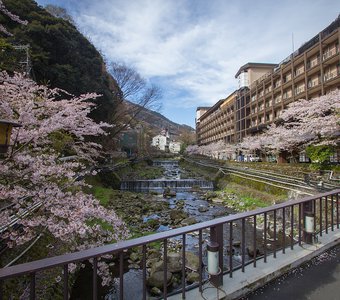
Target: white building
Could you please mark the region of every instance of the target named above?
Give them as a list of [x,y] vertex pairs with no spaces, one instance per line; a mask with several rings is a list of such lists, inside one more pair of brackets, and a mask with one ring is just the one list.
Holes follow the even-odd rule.
[[181,149],[181,144],[180,142],[172,141],[169,144],[169,152],[174,153],[179,153]]
[[167,135],[158,135],[154,137],[153,137],[152,141],[152,145],[160,150],[165,151],[169,151],[169,136]]
[[174,141],[170,141],[170,137],[168,131],[169,130],[163,129],[160,134],[154,137],[153,137],[151,145],[157,148],[162,151],[174,153],[179,153],[181,148],[181,143],[179,142]]

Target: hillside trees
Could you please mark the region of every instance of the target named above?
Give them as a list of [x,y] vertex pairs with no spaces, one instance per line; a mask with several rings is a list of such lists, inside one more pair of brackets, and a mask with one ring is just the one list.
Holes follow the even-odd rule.
[[39,84],[47,84],[52,88],[61,88],[76,96],[89,92],[94,92],[102,96],[93,99],[97,105],[92,110],[90,115],[97,121],[105,121],[110,122],[120,100],[117,97],[119,88],[115,81],[106,71],[105,63],[100,54],[90,42],[77,30],[75,26],[68,21],[61,18],[57,18],[39,6],[32,0],[6,0],[4,2],[8,10],[17,15],[21,16],[29,22],[26,27],[14,22],[6,16],[0,14],[0,21],[14,36],[4,36],[7,43],[25,45],[30,44],[30,58],[33,72],[31,74]]
[[58,18],[61,18],[71,23],[71,24],[75,24],[74,20],[73,19],[68,13],[65,8],[58,6],[50,4],[49,4],[44,7],[44,8],[52,15]]
[[[88,141],[87,137],[105,134],[105,129],[111,127],[106,123],[96,123],[88,117],[89,111],[95,107],[90,100],[99,96],[95,94],[87,94],[69,99],[61,99],[61,91],[38,85],[34,82],[16,73],[13,77],[4,72],[0,72],[0,118],[14,121],[23,124],[21,128],[15,129],[12,135],[14,143],[6,159],[0,160],[0,203],[10,205],[9,209],[1,211],[0,224],[0,238],[5,241],[10,247],[27,242],[40,233],[49,233],[57,239],[68,244],[71,250],[87,248],[126,238],[127,232],[124,224],[115,213],[102,207],[92,195],[86,193],[82,190],[86,185],[82,178],[90,172],[86,168],[88,161],[93,165],[95,160],[100,154],[100,146]],[[18,217],[18,224],[23,227],[19,231],[7,226],[14,214]],[[64,159],[63,155],[77,155],[77,161]],[[27,210],[32,212],[26,216],[21,218]]]
[[[0,0],[0,10],[1,14],[7,16],[10,20],[18,23],[23,25],[27,25],[27,21],[26,20],[22,20],[18,15],[14,14],[10,11],[7,9],[2,0]],[[9,32],[5,26],[1,24],[0,25],[0,32],[8,36],[12,36],[13,34]]]
[[145,109],[156,111],[159,111],[161,107],[160,98],[161,100],[161,90],[156,86],[150,83],[145,79],[133,68],[122,63],[112,62],[109,68],[110,73],[117,83],[120,93],[118,97],[121,101],[118,108],[113,116],[113,121],[116,126],[113,136],[117,134],[122,130],[130,126],[140,112]]

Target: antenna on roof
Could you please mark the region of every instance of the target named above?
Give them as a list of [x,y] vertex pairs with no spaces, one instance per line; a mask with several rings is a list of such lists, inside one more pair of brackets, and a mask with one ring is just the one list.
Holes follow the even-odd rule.
[[294,36],[292,31],[292,53],[294,53]]

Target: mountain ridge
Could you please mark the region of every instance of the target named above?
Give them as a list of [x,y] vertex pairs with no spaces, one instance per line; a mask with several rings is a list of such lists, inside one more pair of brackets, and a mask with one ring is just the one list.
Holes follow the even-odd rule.
[[129,101],[126,101],[127,105],[130,106],[139,107],[140,111],[136,118],[137,121],[143,122],[149,124],[156,132],[158,129],[159,133],[162,129],[168,129],[170,136],[180,136],[184,132],[193,133],[195,129],[185,124],[179,124],[169,119],[163,115],[159,112],[146,108],[141,108],[139,105]]

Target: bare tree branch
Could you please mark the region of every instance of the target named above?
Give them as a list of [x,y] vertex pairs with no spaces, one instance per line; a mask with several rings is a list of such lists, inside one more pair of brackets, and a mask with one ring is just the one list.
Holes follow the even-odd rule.
[[118,85],[123,93],[123,98],[132,101],[135,96],[143,91],[147,85],[145,80],[133,69],[121,63],[114,62],[110,64],[109,72],[116,81]]
[[161,91],[159,87],[148,83],[144,78],[142,78],[138,72],[122,63],[114,62],[110,64],[109,71],[110,73],[117,83],[122,93],[122,101],[117,108],[115,113],[112,117],[112,121],[116,125],[112,132],[111,136],[114,136],[131,125],[141,111],[147,109],[155,111],[159,111],[161,108],[161,104],[160,100],[162,96]]

